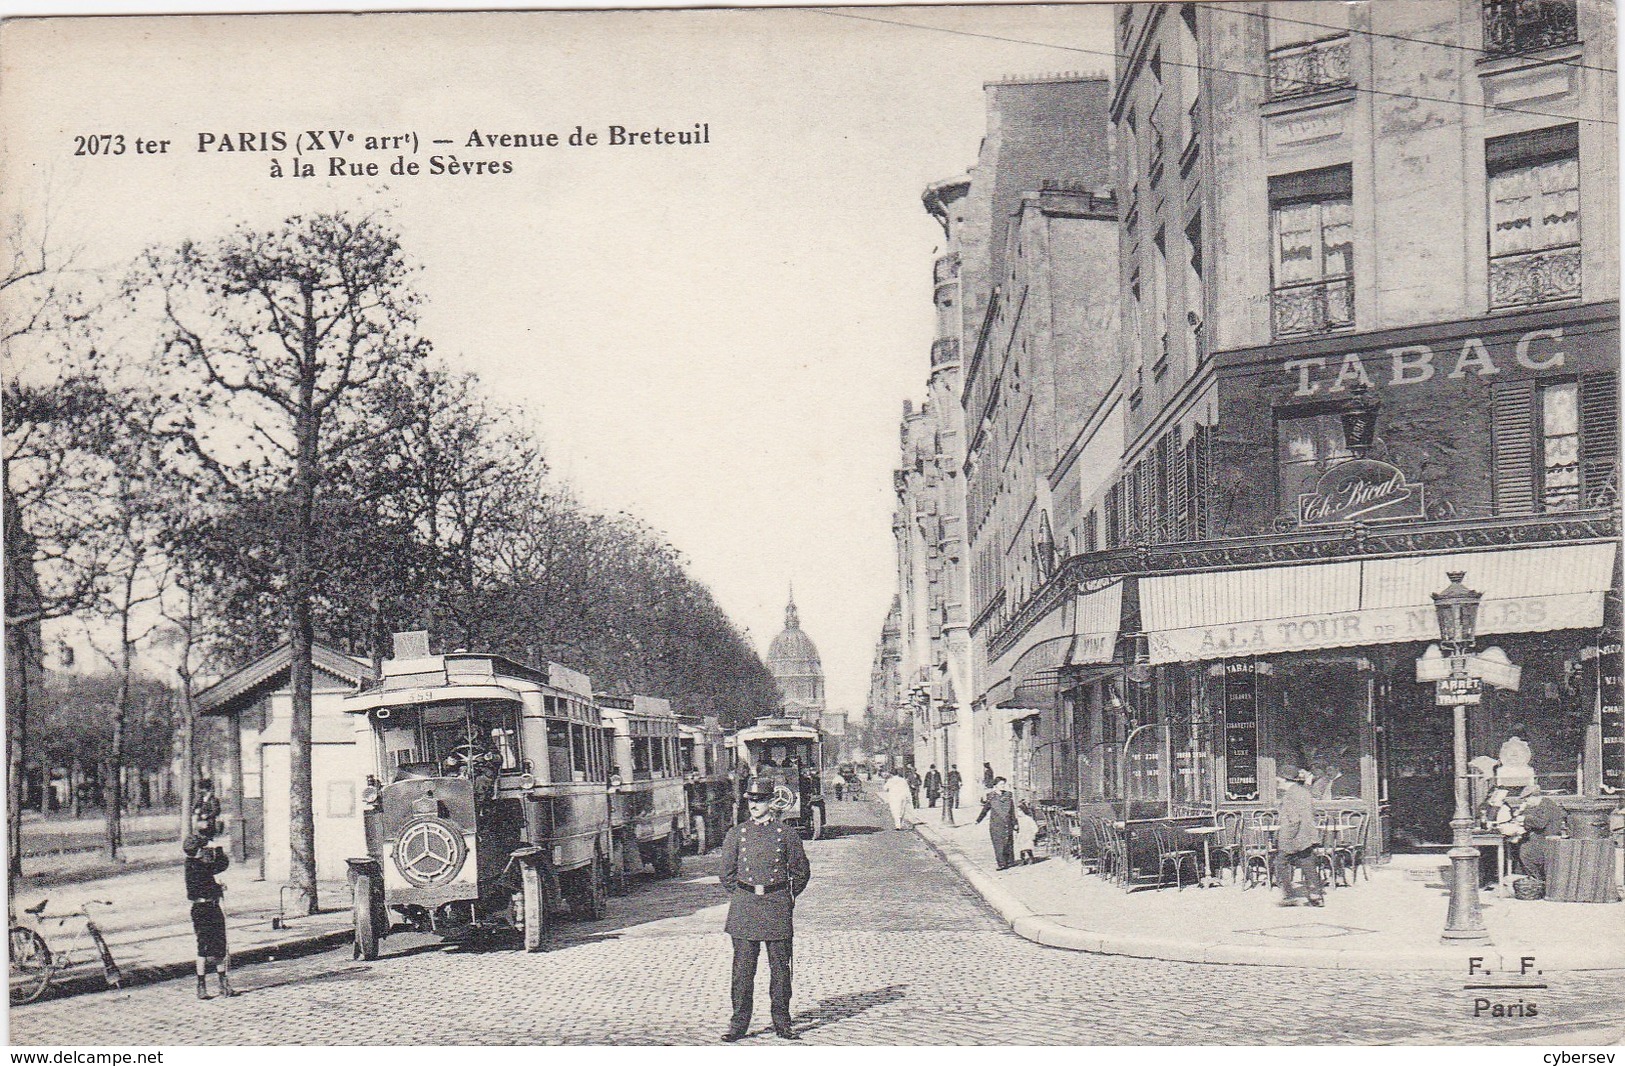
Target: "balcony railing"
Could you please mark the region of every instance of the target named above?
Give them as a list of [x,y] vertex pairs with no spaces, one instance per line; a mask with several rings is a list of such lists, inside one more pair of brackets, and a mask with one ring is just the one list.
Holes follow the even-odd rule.
[[1576,298],[1581,296],[1581,252],[1578,244],[1547,249],[1492,257],[1489,264],[1489,302],[1492,309],[1510,308]]
[[932,345],[932,366],[939,366],[946,363],[959,361],[960,343],[958,338],[949,337],[936,339]]
[[1291,46],[1272,51],[1269,57],[1269,86],[1271,99],[1291,98],[1324,91],[1349,85],[1349,46],[1346,36],[1332,39]]
[[934,265],[934,284],[939,285],[958,278],[960,266],[960,258],[958,253],[951,253],[938,258]]
[[1578,42],[1578,31],[1575,0],[1485,0],[1483,8],[1485,51],[1494,55],[1518,54]]
[[1283,337],[1314,334],[1353,328],[1354,323],[1353,287],[1351,278],[1344,277],[1279,286],[1272,293],[1272,320],[1275,337]]

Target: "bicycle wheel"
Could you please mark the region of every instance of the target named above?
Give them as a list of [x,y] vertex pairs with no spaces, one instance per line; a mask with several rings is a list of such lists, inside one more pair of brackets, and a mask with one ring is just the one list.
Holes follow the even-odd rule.
[[52,956],[45,942],[33,929],[14,925],[9,931],[10,979],[9,983],[10,1003],[14,1005],[30,1003],[38,999],[49,985],[53,972]]

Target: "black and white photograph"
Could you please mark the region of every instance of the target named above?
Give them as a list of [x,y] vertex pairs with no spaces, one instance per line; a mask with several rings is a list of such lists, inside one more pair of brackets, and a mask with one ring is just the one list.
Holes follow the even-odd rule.
[[1456,1061],[1498,1053],[1563,1066],[1625,1041],[1625,723],[1621,535],[1620,163],[1616,9],[1610,0],[1257,0],[1196,2],[191,14],[0,11],[0,357],[10,1046],[58,1054],[13,1062],[165,1064],[189,1049],[283,1048],[335,1062],[352,1047],[737,1046],[1142,1048],[1169,1062],[1206,1048],[1422,1047]]

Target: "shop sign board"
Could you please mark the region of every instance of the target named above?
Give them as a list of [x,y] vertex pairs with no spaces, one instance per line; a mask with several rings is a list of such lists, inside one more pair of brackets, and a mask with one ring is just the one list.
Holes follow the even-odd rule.
[[1597,661],[1600,711],[1601,755],[1600,777],[1603,791],[1613,794],[1625,792],[1625,694],[1622,690],[1622,667],[1621,644],[1617,638],[1600,645]]
[[1227,801],[1256,801],[1259,797],[1257,727],[1258,687],[1257,672],[1253,661],[1226,663],[1224,676],[1225,740],[1225,797]]
[[1425,517],[1425,486],[1409,483],[1400,469],[1386,462],[1363,458],[1351,460],[1330,468],[1319,478],[1314,491],[1298,496],[1300,525],[1312,526],[1359,521],[1371,522]]
[[[1437,616],[1432,606],[1378,608],[1223,625],[1172,629],[1147,633],[1151,663],[1180,662],[1371,644],[1424,642],[1438,639]],[[1538,631],[1567,628],[1594,628],[1601,624],[1601,597],[1595,593],[1566,593],[1556,595],[1486,599],[1481,606],[1478,626],[1481,635]]]

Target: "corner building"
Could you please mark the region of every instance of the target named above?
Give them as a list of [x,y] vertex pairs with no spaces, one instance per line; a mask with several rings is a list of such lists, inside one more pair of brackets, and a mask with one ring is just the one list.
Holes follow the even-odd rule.
[[1618,168],[1614,11],[1603,3],[1410,0],[1403,3],[1142,4],[1118,8],[1113,126],[1116,135],[1125,448],[1117,476],[1084,506],[1085,548],[1058,566],[1052,597],[1117,589],[1111,662],[1061,670],[1074,750],[1089,753],[1061,798],[1121,801],[1153,811],[1274,804],[1274,766],[1285,759],[1333,776],[1333,796],[1378,816],[1384,849],[1444,843],[1452,804],[1451,719],[1415,666],[1438,634],[1431,598],[1458,569],[1483,596],[1478,646],[1499,645],[1523,674],[1518,690],[1489,688],[1469,716],[1468,756],[1495,756],[1514,735],[1530,744],[1537,780],[1550,792],[1625,790],[1625,731],[1619,699]]

